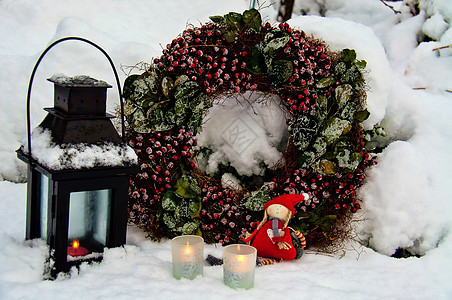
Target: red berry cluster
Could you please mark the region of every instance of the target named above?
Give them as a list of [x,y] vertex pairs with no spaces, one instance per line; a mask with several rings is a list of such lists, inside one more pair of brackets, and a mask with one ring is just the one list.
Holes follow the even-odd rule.
[[284,54],[281,54],[286,60],[289,56],[292,60],[294,69],[293,74],[288,81],[293,85],[298,86],[312,86],[319,79],[329,76],[331,71],[332,57],[327,50],[325,43],[309,38],[307,38],[305,32],[291,29],[287,23],[280,23],[279,26],[280,30],[289,34],[290,38],[284,49]]
[[161,199],[165,192],[171,188],[177,180],[181,171],[181,164],[185,164],[189,168],[194,168],[195,164],[191,160],[191,148],[197,144],[192,132],[184,129],[179,129],[178,131],[163,133],[154,131],[148,134],[137,134],[129,139],[128,143],[137,153],[141,170],[130,181],[129,217],[132,222],[147,227],[149,220],[149,214],[156,212],[161,204]]
[[[367,153],[363,155],[363,161],[357,169],[350,173],[346,174],[337,173],[335,176],[324,176],[305,169],[297,169],[289,176],[279,188],[286,193],[298,193],[305,192],[310,195],[309,199],[302,202],[297,207],[305,212],[315,208],[325,201],[334,204],[334,208],[338,210],[343,209],[350,209],[354,214],[360,207],[356,195],[356,191],[362,184],[365,177],[364,170],[370,165],[374,163],[372,157]],[[277,189],[279,184],[274,179]]]
[[257,84],[253,84],[251,80],[252,76],[246,72],[246,62],[249,60],[250,52],[247,47],[243,47],[238,51],[234,51],[224,37],[218,24],[209,23],[199,28],[190,28],[184,31],[181,36],[173,40],[171,44],[168,44],[161,58],[154,59],[154,62],[161,71],[171,73],[172,76],[176,75],[186,75],[192,80],[198,82],[208,95],[223,90],[232,90],[236,92],[243,92],[247,90],[253,90],[257,88]]
[[206,183],[203,184],[201,198],[202,196],[202,209],[199,218],[202,224],[201,229],[207,242],[220,243],[224,245],[244,238],[250,223],[251,218],[239,204],[239,199],[232,191],[212,182]]
[[[303,114],[308,114],[312,116],[315,115],[316,110],[316,106],[317,92],[314,90],[310,90],[307,88],[305,88],[300,91],[286,94],[281,96],[281,98],[286,105],[290,114],[292,115]],[[287,124],[289,125],[291,121],[289,119]]]

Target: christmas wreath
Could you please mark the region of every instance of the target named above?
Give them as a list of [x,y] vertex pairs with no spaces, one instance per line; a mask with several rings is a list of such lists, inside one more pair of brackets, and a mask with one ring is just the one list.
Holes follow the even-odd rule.
[[[190,26],[164,49],[162,55],[144,68],[141,74],[129,75],[124,83],[125,113],[128,125],[127,133],[129,144],[138,154],[141,171],[130,180],[129,220],[143,228],[155,239],[183,234],[201,234],[207,242],[227,244],[241,240],[254,223],[262,218],[262,210],[265,203],[277,195],[307,192],[311,198],[295,206],[298,211],[292,219],[291,226],[305,234],[309,246],[327,243],[338,237],[338,224],[361,207],[355,191],[363,183],[365,168],[372,164],[372,155],[365,148],[365,132],[361,124],[369,115],[365,105],[366,94],[363,72],[367,62],[357,60],[355,51],[348,49],[337,52],[330,51],[324,42],[282,23],[277,26],[262,23],[260,13],[253,8],[241,14],[232,12],[222,16],[212,16],[210,22],[198,27]],[[279,163],[266,170],[260,185],[250,184],[244,178],[241,190],[222,185],[221,177],[204,174],[198,167],[196,157],[200,150],[197,146],[196,135],[202,128],[203,118],[216,99],[223,95],[244,93],[253,91],[280,96],[286,114],[289,137],[285,152]]]

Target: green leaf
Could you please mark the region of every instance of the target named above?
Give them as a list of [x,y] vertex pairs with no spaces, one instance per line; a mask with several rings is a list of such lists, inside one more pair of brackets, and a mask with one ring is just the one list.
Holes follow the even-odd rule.
[[234,12],[230,12],[224,16],[226,23],[228,27],[229,31],[239,31],[243,26],[243,17],[241,14]]
[[289,80],[293,72],[293,65],[291,61],[285,60],[277,60],[279,61],[274,61],[272,65],[269,70],[269,78],[271,81],[273,86],[277,87],[281,85],[283,83]]
[[228,43],[234,43],[239,34],[239,31],[237,30],[229,30],[231,31],[227,31],[224,35],[225,38]]
[[351,49],[343,49],[341,52],[341,57],[343,61],[352,63],[353,62],[354,62],[356,58],[356,54],[355,50]]
[[370,112],[366,109],[362,111],[358,111],[355,116],[355,121],[360,123],[364,121],[370,116]]
[[266,67],[265,60],[264,56],[258,48],[259,47],[255,46],[252,51],[252,55],[250,61],[248,62],[246,67],[249,72],[253,74],[261,74],[265,72],[266,71]]
[[180,201],[180,200],[172,190],[170,190],[166,192],[162,198],[162,207],[164,210],[173,211],[175,210]]
[[325,77],[318,81],[316,85],[317,88],[324,88],[328,87],[332,85],[336,82],[336,78],[335,80],[334,76],[327,76],[329,77]]
[[123,96],[126,100],[127,99],[133,94],[133,82],[140,76],[138,75],[131,75],[126,78],[124,82],[123,92]]
[[176,193],[179,197],[186,198],[194,198],[196,195],[191,191],[190,186],[190,182],[181,177],[176,183],[175,187],[176,189]]
[[188,175],[183,175],[176,183],[174,187],[176,188],[176,193],[179,197],[186,198],[194,198],[201,193],[201,190],[197,184],[195,179],[192,177]]
[[358,60],[360,61],[356,61],[355,64],[358,68],[365,68],[367,66],[367,62],[364,60]]
[[221,23],[225,23],[225,18],[222,16],[216,15],[214,16],[210,16],[209,19],[216,23],[223,24]]
[[315,158],[315,153],[311,151],[304,151],[299,157],[298,162],[298,166],[302,168],[304,168],[310,165],[314,162]]
[[246,26],[248,26],[255,31],[259,33],[261,30],[262,19],[260,14],[258,10],[253,8],[252,9],[244,11],[243,16],[243,20]]
[[317,174],[318,172],[319,174],[332,176],[332,175],[336,174],[337,170],[337,167],[335,163],[329,160],[325,159],[322,159],[316,163],[313,167],[313,168]]

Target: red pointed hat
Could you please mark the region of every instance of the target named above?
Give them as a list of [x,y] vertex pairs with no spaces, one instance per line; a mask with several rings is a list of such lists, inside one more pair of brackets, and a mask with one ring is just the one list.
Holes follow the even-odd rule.
[[298,203],[309,198],[309,195],[305,193],[301,194],[287,194],[279,196],[269,201],[265,204],[263,208],[264,210],[271,205],[275,204],[279,204],[284,206],[287,208],[292,212],[292,217],[295,213],[295,211],[294,206]]

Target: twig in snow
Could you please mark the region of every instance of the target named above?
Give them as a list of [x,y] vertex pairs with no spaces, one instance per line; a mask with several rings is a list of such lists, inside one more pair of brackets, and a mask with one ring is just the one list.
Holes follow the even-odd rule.
[[380,2],[381,2],[386,6],[390,8],[395,14],[400,14],[401,12],[402,11],[395,10],[394,7],[388,4],[383,0],[380,0]]

